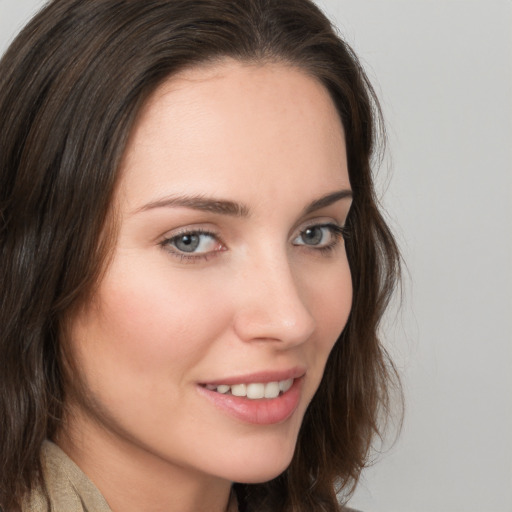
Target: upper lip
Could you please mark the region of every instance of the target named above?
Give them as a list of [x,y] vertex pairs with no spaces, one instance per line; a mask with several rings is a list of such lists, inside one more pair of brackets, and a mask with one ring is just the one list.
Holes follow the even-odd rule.
[[281,370],[268,370],[250,373],[248,374],[225,377],[213,380],[201,382],[202,385],[210,385],[217,386],[222,384],[227,385],[232,385],[244,383],[246,384],[253,383],[262,383],[282,381],[286,380],[299,378],[305,375],[306,371],[304,367],[299,366]]

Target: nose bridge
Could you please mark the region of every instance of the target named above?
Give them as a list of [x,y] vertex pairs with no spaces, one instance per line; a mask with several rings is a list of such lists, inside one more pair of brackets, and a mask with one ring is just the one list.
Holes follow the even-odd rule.
[[285,249],[274,249],[260,250],[254,257],[248,258],[241,273],[242,278],[239,287],[242,292],[237,305],[237,311],[235,317],[235,329],[239,337],[245,341],[256,340],[272,340],[287,344],[298,344],[308,339],[315,329],[315,321],[308,308],[304,291],[298,285],[297,279]]

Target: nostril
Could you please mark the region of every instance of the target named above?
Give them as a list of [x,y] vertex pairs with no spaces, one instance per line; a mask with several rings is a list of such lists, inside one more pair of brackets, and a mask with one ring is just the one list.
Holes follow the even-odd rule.
[[258,340],[277,341],[282,343],[295,344],[299,344],[304,342],[311,337],[315,329],[316,324],[313,317],[305,307],[286,310],[277,306],[270,305],[268,308],[247,308],[238,312],[235,318],[234,325],[235,331],[239,338],[245,341]]
[[303,296],[294,275],[294,271],[286,255],[280,258],[276,257],[275,246],[272,251],[260,251],[247,261],[244,272],[240,274],[242,282],[238,282],[238,292],[236,296],[234,322],[234,328],[239,338],[245,341],[258,340],[278,341],[282,343],[301,343],[307,340],[313,333],[316,327],[316,322]]

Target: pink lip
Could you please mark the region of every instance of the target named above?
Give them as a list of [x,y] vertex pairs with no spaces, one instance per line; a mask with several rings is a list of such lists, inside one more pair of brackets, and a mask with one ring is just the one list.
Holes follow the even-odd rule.
[[305,375],[306,371],[302,366],[279,371],[265,371],[242,375],[228,377],[224,377],[210,381],[201,382],[201,385],[212,385],[217,386],[222,384],[229,385],[229,386],[242,383],[246,384],[253,383],[263,383],[281,381],[287,380],[292,378],[297,379]]
[[[277,424],[285,421],[292,416],[299,404],[303,382],[303,376],[294,379],[292,387],[286,392],[280,395],[276,398],[268,399],[258,399],[254,400],[246,397],[237,397],[230,394],[224,394],[210,390],[203,386],[197,386],[198,392],[204,396],[209,400],[218,408],[229,415],[245,423],[260,425],[266,425]],[[246,383],[255,382],[270,382],[278,380],[286,380],[286,378],[281,378],[261,379],[262,375],[258,373],[258,379],[251,380],[239,380],[233,381],[233,384],[242,382]],[[228,383],[224,379],[221,383]],[[247,379],[247,375],[242,378]]]

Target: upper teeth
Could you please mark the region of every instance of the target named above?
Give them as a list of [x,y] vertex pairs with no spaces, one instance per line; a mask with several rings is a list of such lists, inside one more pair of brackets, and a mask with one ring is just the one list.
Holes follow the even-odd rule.
[[279,396],[280,392],[285,392],[289,390],[293,383],[293,379],[287,379],[287,380],[264,383],[256,383],[228,385],[206,385],[207,389],[215,391],[224,394],[231,392],[232,395],[240,397],[246,397],[250,399],[275,398]]

